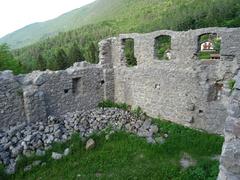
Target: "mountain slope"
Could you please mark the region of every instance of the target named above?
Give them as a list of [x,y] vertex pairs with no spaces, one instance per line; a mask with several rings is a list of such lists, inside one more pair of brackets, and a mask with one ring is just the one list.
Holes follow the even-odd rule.
[[[0,39],[0,43],[8,43],[12,49],[20,48],[34,43],[41,39],[45,39],[61,32],[65,32],[71,30],[85,26],[85,25],[94,24],[105,21],[113,20],[120,23],[121,29],[128,31],[132,29],[140,31],[147,28],[148,31],[162,28],[175,29],[180,29],[194,28],[208,26],[235,26],[240,24],[239,0],[204,0],[200,1],[192,0],[96,0],[95,2],[62,15],[55,19],[40,23],[36,23],[25,27]],[[147,25],[151,27],[155,25],[155,28],[148,29]],[[236,16],[238,16],[238,20],[234,19],[231,18]]]
[[[150,0],[98,0],[89,5],[66,14],[54,20],[48,22],[48,27],[43,23],[32,25],[34,30],[27,33],[22,33],[21,36],[30,38],[26,41],[29,45],[33,40],[36,41],[35,35],[41,30],[46,32],[38,42],[13,51],[15,57],[23,73],[30,72],[37,69],[48,69],[55,70],[59,69],[58,62],[62,62],[62,57],[58,54],[62,54],[68,59],[67,68],[74,62],[80,60],[85,60],[92,63],[98,63],[98,57],[97,44],[101,39],[117,35],[121,33],[128,33],[135,32],[144,33],[162,29],[179,30],[184,30],[218,26],[235,27],[240,27],[240,0]],[[56,29],[58,28],[62,31],[66,30],[67,32],[56,33],[59,31],[54,31],[50,28]],[[38,67],[39,61],[44,61],[44,67]],[[57,34],[52,37],[47,37],[48,34]],[[21,33],[14,33],[13,35],[17,36]],[[73,30],[67,31],[70,26]],[[13,40],[16,42],[20,39],[17,38]]]
[[11,48],[19,48],[33,43],[38,41],[39,39],[44,38],[55,35],[59,32],[62,32],[77,28],[89,24],[93,24],[103,20],[114,18],[115,14],[119,14],[118,10],[125,4],[120,1],[114,1],[114,3],[109,0],[97,0],[90,4],[62,15],[54,19],[44,22],[31,24],[10,34],[6,35],[6,36],[0,39],[0,43],[5,43],[9,44]]

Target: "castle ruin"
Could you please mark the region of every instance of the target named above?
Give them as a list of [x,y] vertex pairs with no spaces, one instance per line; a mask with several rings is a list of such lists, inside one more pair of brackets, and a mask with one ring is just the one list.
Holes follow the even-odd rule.
[[[149,115],[155,117],[159,116],[173,122],[212,133],[223,134],[226,120],[225,139],[221,161],[221,168],[219,179],[240,179],[239,137],[240,133],[239,125],[240,109],[239,101],[240,97],[239,93],[240,75],[237,75],[240,67],[240,28],[204,28],[206,29],[190,30],[185,32],[165,31],[160,31],[144,34],[122,34],[117,37],[105,39],[99,43],[99,64],[94,65],[83,62],[74,64],[74,66],[62,71],[35,71],[29,74],[15,76],[9,71],[0,72],[0,114],[1,130],[6,130],[10,127],[19,125],[25,122],[45,121],[49,115],[57,116],[69,112],[94,108],[103,100],[108,99],[117,102],[123,102],[135,107],[139,106]],[[221,39],[220,59],[201,61],[197,56],[199,49],[199,36],[210,33],[217,34]],[[162,36],[171,36],[171,47],[168,54],[169,60],[158,60],[155,48],[156,39]],[[134,39],[134,55],[137,60],[137,65],[133,67],[127,67],[124,51],[124,42],[128,39]],[[235,90],[229,88],[228,81],[236,79]]]

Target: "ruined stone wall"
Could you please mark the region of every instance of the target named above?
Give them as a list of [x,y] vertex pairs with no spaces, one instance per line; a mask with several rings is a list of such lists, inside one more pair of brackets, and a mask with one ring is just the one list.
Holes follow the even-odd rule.
[[100,101],[102,101],[105,95],[104,90],[106,89],[105,85],[111,86],[109,75],[104,67],[100,65],[91,65],[84,62],[80,63],[76,63],[73,67],[63,71],[43,71],[45,72],[36,71],[30,74],[17,76],[13,76],[11,72],[5,71],[0,74],[0,102],[1,112],[0,121],[1,125],[0,130],[5,130],[11,126],[15,126],[24,122],[47,121],[47,116],[52,115],[59,116],[69,112],[93,108],[97,106]]
[[[240,56],[240,28],[229,29],[225,28],[205,28],[207,29],[192,30],[185,32],[161,31],[145,34],[124,34],[117,37],[108,39],[101,42],[100,45],[108,48],[108,55],[105,62],[103,57],[101,61],[111,65],[114,70],[114,100],[117,102],[124,102],[133,106],[139,106],[150,115],[155,117],[159,116],[177,123],[215,133],[222,133],[227,114],[226,108],[230,94],[230,90],[227,82],[235,76],[239,68]],[[197,58],[196,54],[199,48],[198,43],[199,36],[208,33],[216,33],[222,38],[221,49],[221,60],[202,61]],[[163,35],[167,35],[171,36],[171,59],[167,61],[158,60],[154,52],[154,48],[155,38]],[[126,67],[126,59],[124,53],[124,40],[129,39],[134,39],[134,53],[137,60],[137,66],[131,67]]]
[[0,121],[1,125],[0,128],[5,127],[16,125],[16,123],[21,123],[25,121],[25,114],[24,107],[23,92],[21,87],[19,83],[10,71],[3,71],[5,72],[0,72]]
[[[240,65],[240,28],[205,28],[207,29],[192,30],[185,32],[161,31],[145,34],[126,34],[104,40],[99,43],[100,51],[99,57],[100,61],[98,65],[91,65],[84,62],[80,63],[76,63],[73,67],[63,71],[46,71],[44,72],[36,71],[30,74],[15,76],[9,71],[0,72],[0,130],[5,130],[11,126],[16,126],[26,122],[46,121],[48,115],[60,116],[68,112],[78,111],[96,107],[98,103],[104,99],[109,99],[116,102],[124,102],[135,107],[140,106],[148,115],[156,117],[159,116],[171,121],[191,127],[205,130],[209,132],[222,134],[226,120],[224,135],[226,135],[221,158],[220,167],[219,180],[228,180],[240,179],[240,164],[239,155],[240,143],[239,139],[240,133],[240,75],[239,71]],[[222,39],[221,43],[220,60],[212,60],[202,61],[197,58],[196,54],[199,48],[199,36],[209,33],[217,33]],[[156,58],[154,49],[155,39],[162,35],[167,35],[171,36],[171,59],[167,61],[161,61]],[[134,52],[137,59],[137,66],[131,67],[127,67],[124,52],[124,41],[130,38],[134,39]],[[237,80],[233,91],[229,88],[228,83],[232,79]]]
[[[99,43],[100,51],[99,57],[100,61],[98,65],[91,65],[84,62],[75,64],[75,66],[63,71],[56,71],[34,72],[30,74],[18,76],[13,76],[10,72],[6,71],[0,74],[0,100],[1,114],[0,121],[2,125],[0,129],[4,129],[22,122],[43,121],[49,115],[61,115],[65,113],[77,110],[88,109],[95,107],[98,103],[104,99],[108,99],[118,102],[124,102],[135,107],[139,106],[151,116],[155,117],[160,116],[171,121],[195,128],[202,129],[214,133],[222,133],[225,120],[227,116],[227,106],[231,91],[228,86],[228,81],[232,79],[238,72],[240,59],[240,28],[205,28],[207,29],[192,30],[184,32],[164,31],[160,31],[144,34],[124,34],[117,37],[105,39]],[[199,36],[208,33],[216,33],[222,38],[221,47],[221,60],[216,60],[202,61],[197,58],[196,54],[199,48]],[[167,61],[158,60],[156,56],[154,47],[155,39],[162,35],[167,35],[171,36],[171,59]],[[134,50],[137,61],[137,66],[131,67],[126,67],[126,59],[124,53],[124,41],[129,38],[134,39]]]
[[239,180],[240,178],[240,138],[240,86],[240,73],[237,74],[235,88],[230,99],[230,102],[228,108],[228,116],[226,120],[224,135],[225,137],[225,141],[223,146],[222,153],[220,160],[220,172],[218,178],[218,180]]

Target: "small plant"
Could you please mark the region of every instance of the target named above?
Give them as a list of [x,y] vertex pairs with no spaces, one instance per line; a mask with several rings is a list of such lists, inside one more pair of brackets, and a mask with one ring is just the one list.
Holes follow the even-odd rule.
[[138,106],[137,108],[132,110],[130,105],[128,105],[125,103],[117,103],[113,102],[110,100],[105,100],[101,102],[98,105],[98,107],[105,108],[117,108],[122,109],[126,111],[131,111],[136,117],[140,117],[142,115],[146,116],[146,113],[142,111],[144,110],[140,109],[142,108]]
[[232,92],[233,91],[236,81],[232,79],[228,81],[228,84],[229,90],[230,88]]
[[140,109],[142,108],[138,106],[137,108],[132,111],[132,112],[135,116],[140,117],[142,115],[146,115],[146,113],[144,113],[142,109]]
[[216,50],[217,53],[220,53],[221,45],[221,39],[219,38],[215,38],[213,41],[213,45],[215,50]]
[[197,165],[195,167],[191,167],[187,169],[184,171],[182,171],[179,177],[179,179],[203,179],[212,180],[216,179],[216,177],[219,171],[219,162],[217,161],[211,161],[208,159],[206,159],[200,158],[201,162],[200,160]]
[[130,109],[130,106],[125,103],[116,103],[109,100],[105,100],[101,102],[98,104],[98,107],[105,108],[117,108],[121,109],[126,110],[126,111]]
[[0,179],[7,179],[7,176],[4,171],[4,167],[1,163],[0,166]]
[[124,51],[126,59],[126,63],[128,67],[132,67],[137,65],[137,60],[134,55],[134,40],[132,39],[126,39],[125,42]]
[[209,52],[200,52],[199,51],[198,56],[201,60],[207,60],[211,59],[211,53]]
[[22,89],[18,89],[16,92],[18,96],[23,97],[23,90]]
[[160,60],[169,60],[166,53],[171,49],[171,37],[169,36],[161,36],[155,39],[155,49],[156,57]]

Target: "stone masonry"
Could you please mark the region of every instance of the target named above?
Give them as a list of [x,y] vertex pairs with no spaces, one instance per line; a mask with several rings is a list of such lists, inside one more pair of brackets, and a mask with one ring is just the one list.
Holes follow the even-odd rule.
[[228,108],[228,116],[226,120],[225,126],[224,137],[225,135],[225,140],[222,151],[222,155],[220,161],[220,171],[219,175],[218,180],[239,180],[240,178],[240,125],[240,74],[239,72],[236,81],[235,88],[232,94]]
[[77,110],[85,110],[94,108],[104,97],[107,98],[111,95],[104,95],[105,85],[108,77],[102,66],[98,65],[93,65],[83,62],[74,64],[74,66],[66,70],[53,72],[48,70],[44,72],[36,71],[30,74],[25,75],[13,76],[11,71],[0,72],[0,119],[1,125],[0,130],[6,130],[11,127],[25,123],[45,121],[49,115],[57,116],[62,115],[68,112],[73,112]]
[[[238,72],[240,59],[240,28],[205,28],[207,29],[192,30],[184,32],[164,31],[160,31],[144,34],[123,34],[116,37],[103,40],[99,44],[99,48],[100,52],[99,56],[100,62],[96,65],[90,65],[85,62],[77,63],[72,67],[66,70],[53,72],[48,70],[44,72],[36,71],[30,74],[25,75],[13,76],[10,71],[5,71],[0,74],[0,110],[2,126],[0,128],[3,130],[21,123],[26,122],[43,121],[48,115],[61,115],[67,112],[72,112],[77,110],[90,109],[96,107],[98,103],[104,99],[109,99],[118,102],[124,102],[135,107],[140,106],[148,115],[156,117],[160,116],[171,121],[195,128],[205,130],[209,132],[222,134],[225,120],[227,116],[227,106],[231,92],[228,86],[228,81],[234,78]],[[214,33],[221,37],[221,59],[204,61],[198,60],[196,54],[199,48],[199,36],[209,33]],[[167,35],[171,36],[171,59],[166,61],[157,59],[155,55],[154,43],[156,38],[163,35]],[[137,59],[137,66],[131,67],[126,67],[126,59],[124,55],[124,41],[130,38],[134,39],[134,52]]]
[[[135,107],[139,106],[149,115],[155,117],[159,116],[168,120],[190,127],[203,130],[212,133],[225,134],[225,140],[221,160],[219,180],[240,179],[239,124],[240,112],[239,108],[240,92],[240,28],[204,28],[206,29],[191,30],[184,32],[160,31],[144,34],[125,34],[103,40],[99,44],[99,64],[95,65],[87,64],[86,62],[78,63],[68,69],[60,71],[35,71],[30,74],[15,76],[9,71],[0,72],[0,119],[1,125],[0,130],[4,131],[10,128],[21,126],[21,124],[41,122],[46,121],[48,116],[60,116],[67,113],[95,108],[101,100],[108,99],[117,102],[123,102]],[[220,59],[202,61],[198,59],[197,54],[199,50],[199,36],[210,33],[217,34],[221,39]],[[171,36],[170,60],[158,60],[155,51],[155,39],[163,35]],[[126,66],[126,58],[124,54],[124,43],[126,39],[134,39],[134,54],[137,60],[137,66],[131,67]],[[233,79],[237,80],[233,92],[228,85],[228,82]],[[226,120],[225,131],[224,126]]]
[[[158,31],[146,34],[123,34],[118,37],[106,39],[101,42],[101,50],[105,48],[107,52],[104,57],[100,58],[100,64],[107,64],[114,69],[114,100],[117,102],[124,102],[133,106],[139,106],[148,114],[155,117],[159,116],[174,122],[182,124],[191,127],[205,130],[209,132],[222,134],[227,114],[227,106],[231,92],[228,85],[229,80],[233,79],[238,72],[240,59],[240,28],[235,28],[231,29],[225,28],[205,28],[207,29],[192,30],[185,32],[163,31]],[[212,60],[202,61],[197,58],[196,54],[199,49],[199,43],[198,41],[200,36],[209,33],[218,34],[221,38],[221,60]],[[167,35],[171,36],[171,59],[166,61],[157,59],[155,55],[154,43],[156,38],[163,35]],[[131,67],[127,67],[124,52],[124,41],[127,39],[134,39],[134,53],[137,60],[137,66]]]

